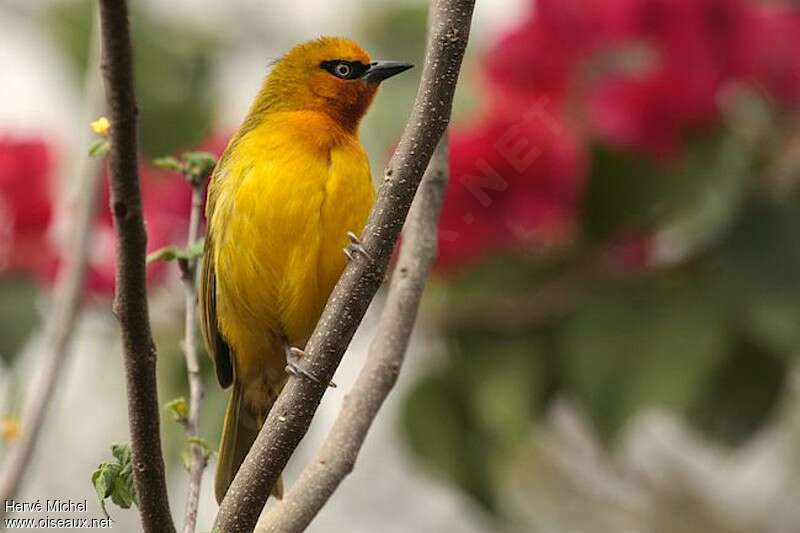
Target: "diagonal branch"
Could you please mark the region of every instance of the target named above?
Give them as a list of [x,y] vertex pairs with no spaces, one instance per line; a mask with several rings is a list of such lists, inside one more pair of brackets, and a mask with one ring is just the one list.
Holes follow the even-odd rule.
[[439,144],[420,185],[405,225],[403,245],[392,278],[385,307],[368,354],[368,359],[358,377],[317,456],[304,470],[282,502],[259,522],[256,533],[299,533],[305,530],[346,476],[353,470],[359,451],[380,408],[397,381],[416,319],[419,305],[429,272],[437,253],[437,226],[447,180],[447,140],[445,134]]
[[150,327],[146,289],[146,234],[143,219],[137,160],[137,109],[134,95],[132,53],[126,0],[99,0],[103,58],[102,68],[104,75],[111,127],[110,176],[111,208],[115,226],[117,263],[114,311],[120,325],[126,372],[128,411],[132,445],[135,486],[139,499],[139,508],[143,530],[148,533],[174,533],[175,529],[169,508],[160,438],[159,410],[156,381],[156,351]]
[[333,291],[321,318],[307,346],[306,368],[321,379],[317,382],[297,376],[289,380],[230,487],[220,507],[216,523],[222,533],[249,532],[253,530],[272,487],[308,428],[318,405],[353,335],[384,278],[390,257],[423,174],[449,120],[453,95],[467,42],[475,0],[433,0],[434,19],[428,41],[424,70],[414,106],[399,145],[387,170],[375,205],[362,235],[362,242],[372,260],[361,257],[349,263]]

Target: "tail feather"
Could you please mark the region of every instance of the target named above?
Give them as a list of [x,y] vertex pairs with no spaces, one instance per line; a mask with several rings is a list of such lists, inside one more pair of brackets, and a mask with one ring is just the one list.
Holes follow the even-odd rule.
[[[215,481],[215,494],[217,502],[221,503],[229,487],[256,438],[263,423],[247,406],[245,402],[241,384],[238,380],[234,379],[232,394],[227,407],[219,449]],[[279,499],[283,497],[283,484],[280,477],[272,491],[272,495]]]

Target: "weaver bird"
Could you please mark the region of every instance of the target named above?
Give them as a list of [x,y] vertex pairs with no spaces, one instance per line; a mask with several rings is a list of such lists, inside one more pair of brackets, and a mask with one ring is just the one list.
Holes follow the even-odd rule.
[[[368,159],[358,137],[358,127],[382,81],[408,69],[413,65],[389,61],[373,61],[361,47],[349,39],[325,37],[296,46],[277,62],[264,82],[244,122],[227,147],[214,170],[208,191],[206,212],[208,229],[200,286],[201,325],[221,386],[233,385],[222,432],[215,483],[216,500],[220,503],[288,377],[287,370],[303,379],[317,379],[303,368],[301,347],[305,345],[347,260],[360,252],[365,261],[370,259],[354,235],[360,234],[375,198]],[[280,480],[272,492],[278,498],[283,494]]]

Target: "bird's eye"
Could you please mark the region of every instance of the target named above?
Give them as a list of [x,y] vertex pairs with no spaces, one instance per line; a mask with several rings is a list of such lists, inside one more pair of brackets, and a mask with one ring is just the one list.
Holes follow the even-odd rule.
[[339,62],[334,67],[334,71],[335,75],[341,78],[348,78],[352,73],[352,68],[348,63]]
[[324,61],[319,66],[331,74],[341,79],[354,80],[359,78],[367,71],[369,67],[360,61],[354,61],[339,59],[334,59],[330,60]]

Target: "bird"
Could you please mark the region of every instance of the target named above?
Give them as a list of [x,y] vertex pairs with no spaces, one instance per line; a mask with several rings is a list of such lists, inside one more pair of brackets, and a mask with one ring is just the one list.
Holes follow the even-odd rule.
[[[359,125],[383,81],[413,67],[410,63],[373,60],[355,40],[339,37],[321,37],[295,46],[273,64],[241,125],[218,160],[210,180],[206,200],[207,229],[198,296],[201,329],[221,387],[233,386],[222,427],[215,481],[215,499],[220,503],[291,373],[301,379],[318,379],[302,366],[303,347],[313,331],[330,294],[348,260],[372,260],[358,239],[375,198],[368,158],[358,136]],[[271,493],[281,499],[283,484],[280,479]]]

